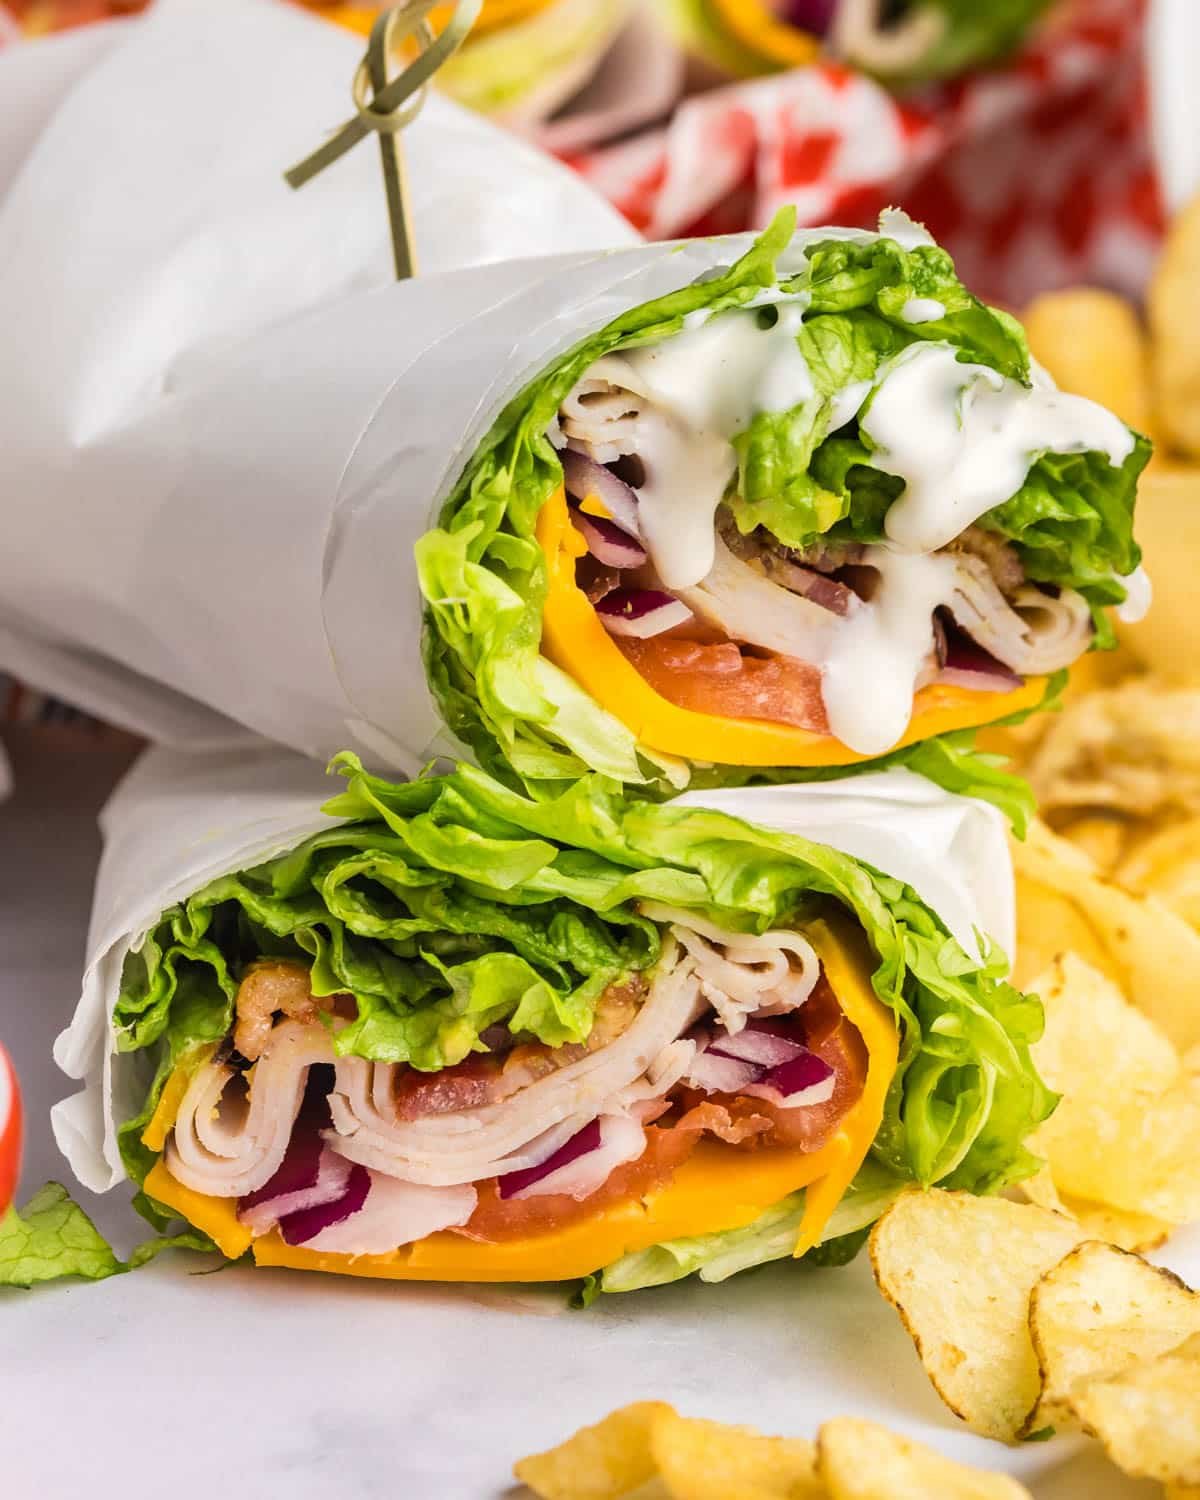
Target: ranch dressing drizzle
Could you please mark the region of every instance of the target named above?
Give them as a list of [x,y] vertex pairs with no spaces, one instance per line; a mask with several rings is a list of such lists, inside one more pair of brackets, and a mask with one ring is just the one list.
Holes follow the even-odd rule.
[[1142,620],[1149,611],[1154,596],[1151,582],[1143,567],[1139,567],[1127,575],[1118,575],[1118,581],[1126,588],[1127,598],[1116,606],[1114,612],[1121,623],[1134,624]]
[[804,300],[780,303],[775,325],[763,329],[754,311],[731,310],[691,324],[663,342],[596,362],[587,375],[614,380],[653,404],[638,419],[638,451],[647,475],[638,491],[639,517],[644,543],[666,588],[692,588],[710,572],[715,558],[715,515],[738,464],[730,440],[747,429],[756,413],[787,411],[814,396],[810,371],[796,341],[804,315]]
[[1028,388],[984,366],[959,362],[952,344],[932,342],[911,345],[885,365],[859,424],[875,448],[872,464],[905,480],[905,490],[887,513],[884,526],[891,541],[906,552],[932,552],[945,546],[986,512],[1015,495],[1039,452],[1072,453],[1102,451],[1115,468],[1132,452],[1134,437],[1117,417],[1090,400],[1042,387]]
[[907,300],[901,309],[901,316],[904,322],[913,325],[944,318],[946,311],[944,304],[935,299],[914,297]]
[[934,646],[933,619],[936,609],[953,597],[956,566],[953,556],[909,554],[886,545],[871,547],[865,560],[879,572],[878,584],[869,603],[849,613],[840,623],[823,667],[822,695],[832,735],[860,754],[874,756],[893,749],[911,720],[917,679]]

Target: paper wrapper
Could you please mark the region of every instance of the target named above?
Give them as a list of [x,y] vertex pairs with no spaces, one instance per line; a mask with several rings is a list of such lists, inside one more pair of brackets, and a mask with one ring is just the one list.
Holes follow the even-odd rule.
[[[164,0],[144,19],[99,26],[0,53],[0,92],[17,123],[0,144],[0,320],[0,486],[17,512],[0,561],[0,668],[128,728],[193,748],[223,748],[244,738],[231,719],[319,755],[356,740],[343,731],[352,710],[341,681],[340,619],[325,623],[326,583],[345,584],[338,553],[354,550],[355,528],[333,512],[351,457],[390,390],[397,497],[410,516],[404,544],[391,554],[386,609],[373,633],[354,622],[354,647],[367,638],[399,705],[413,708],[402,769],[426,746],[433,724],[416,655],[417,603],[409,553],[449,473],[465,459],[464,433],[499,378],[517,383],[528,322],[542,327],[576,297],[558,262],[490,263],[559,248],[603,283],[624,275],[585,250],[636,241],[625,223],[559,164],[436,96],[405,135],[421,282],[393,284],[377,151],[368,141],[297,194],[280,175],[345,116],[359,41],[299,10],[255,0]],[[517,297],[557,274],[561,292],[543,309]]]
[[896,204],[921,221],[953,255],[963,280],[981,295],[1017,308],[1038,291],[1084,279],[1140,293],[1163,227],[1147,121],[1143,62],[1144,0],[1073,0],[1037,32],[1012,63],[902,97],[836,64],[822,64],[705,93],[683,102],[666,128],[570,160],[587,181],[607,195],[648,238],[733,231],[764,225],[782,203],[796,202],[802,224],[872,225],[882,207]]
[[[642,127],[665,116],[681,94],[685,60],[654,14],[655,0],[556,0],[547,10],[533,13],[532,24],[543,34],[540,44],[529,42],[529,23],[499,29],[474,40],[441,72],[438,87],[554,151],[580,150]],[[148,0],[11,0],[8,9],[0,2],[0,44],[145,10]],[[381,6],[353,0],[292,0],[327,20],[366,36]],[[513,73],[528,75],[527,86],[513,88]],[[496,96],[494,107],[488,108],[488,89]]]
[[[54,1055],[60,1067],[86,1087],[53,1109],[54,1135],[80,1181],[96,1192],[123,1180],[115,1127],[140,1109],[152,1070],[145,1054],[116,1054],[110,1024],[126,953],[140,943],[164,910],[213,880],[287,851],[332,821],[319,811],[336,787],[317,767],[300,757],[267,748],[253,753],[200,756],[158,749],[148,751],[117,790],[101,817],[105,843],[91,919],[81,1000],[72,1024],[59,1038]],[[1014,896],[1005,820],[993,806],[947,793],[903,769],[857,777],[852,784],[824,783],[687,795],[685,805],[711,807],[768,827],[802,835],[846,852],[911,885],[939,915],[968,952],[977,952],[976,931],[989,933],[1005,952],[1013,952]]]

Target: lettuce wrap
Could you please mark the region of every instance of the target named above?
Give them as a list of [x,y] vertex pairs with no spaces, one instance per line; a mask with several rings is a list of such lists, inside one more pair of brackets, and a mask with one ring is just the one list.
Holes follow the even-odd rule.
[[417,567],[426,604],[426,668],[446,723],[488,769],[537,789],[595,770],[650,789],[829,774],[891,757],[963,790],[982,791],[987,773],[968,761],[948,783],[946,761],[969,746],[969,730],[1037,707],[1054,676],[1090,648],[1113,644],[1109,605],[1133,616],[1149,600],[1132,526],[1135,490],[1150,444],[1097,404],[1058,392],[1031,360],[1017,321],[978,302],[958,281],[950,257],[902,214],[885,214],[879,236],[829,229],[795,234],[788,209],[738,260],[618,316],[550,364],[501,411],[449,495],[438,528],[416,542]]
[[[105,814],[107,836],[83,1001],[55,1055],[87,1087],[55,1110],[56,1136],[84,1183],[100,1189],[131,1178],[156,1229],[206,1235],[229,1258],[389,1279],[564,1281],[593,1276],[610,1291],[706,1269],[707,1280],[782,1253],[838,1261],[901,1185],[915,1181],[993,1193],[1036,1169],[1023,1140],[1054,1105],[1029,1058],[1042,1024],[1040,1004],[1004,982],[1007,961],[984,928],[1009,926],[1011,893],[1001,815],[899,770],[844,785],[730,792],[743,817],[694,796],[668,805],[630,798],[596,775],[552,799],[532,800],[472,767],[396,785],[341,759],[345,788],[320,810],[319,773],[290,757],[192,759],[155,752],[137,768]],[[917,889],[948,902],[939,917]]]

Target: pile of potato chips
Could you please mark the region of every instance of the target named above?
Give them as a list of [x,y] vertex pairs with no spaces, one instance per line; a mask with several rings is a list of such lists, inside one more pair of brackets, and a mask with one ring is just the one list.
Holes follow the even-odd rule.
[[515,1476],[543,1500],[754,1500],[1018,1500],[1030,1500],[1027,1489],[1011,1478],[966,1468],[872,1422],[844,1416],[824,1423],[814,1442],[764,1436],[749,1428],[683,1417],[663,1402],[641,1402],[619,1409],[594,1426],[585,1428],[552,1450],[523,1459],[515,1465]]
[[882,1217],[872,1233],[871,1257],[879,1287],[898,1310],[931,1380],[946,1404],[979,1433],[1009,1442],[1054,1431],[1081,1429],[1097,1437],[1113,1461],[1128,1474],[1177,1486],[1200,1486],[1200,1296],[1171,1273],[1096,1237],[1092,1229],[1040,1205],[937,1191],[907,1193]]

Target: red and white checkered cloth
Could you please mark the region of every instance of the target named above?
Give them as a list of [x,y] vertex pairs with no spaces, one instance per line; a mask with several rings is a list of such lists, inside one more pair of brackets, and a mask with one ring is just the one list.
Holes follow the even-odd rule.
[[834,223],[873,227],[880,209],[894,203],[920,219],[953,254],[965,283],[991,299],[1018,307],[1037,291],[1086,279],[1137,293],[1143,285],[1164,224],[1148,130],[1143,51],[1146,0],[1073,0],[1007,65],[898,99],[867,77],[828,62],[702,94],[683,102],[666,127],[569,160],[650,239],[762,227],[783,203],[797,203],[802,224]]

